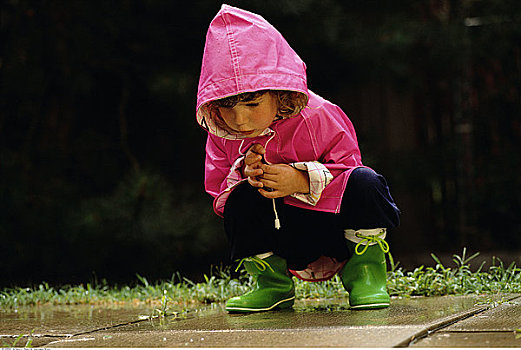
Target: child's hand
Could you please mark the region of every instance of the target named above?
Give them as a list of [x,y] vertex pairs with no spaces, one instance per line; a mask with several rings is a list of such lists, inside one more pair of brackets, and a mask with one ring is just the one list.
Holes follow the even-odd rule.
[[266,151],[264,147],[260,144],[255,144],[250,147],[246,153],[244,161],[245,165],[243,172],[243,176],[248,177],[248,182],[254,187],[261,187],[263,186],[258,177],[263,175],[263,170],[261,169],[263,157]]
[[307,173],[308,172],[300,171],[286,164],[273,164],[271,165],[261,164],[260,168],[263,172],[262,176],[258,176],[258,180],[262,185],[262,187],[271,188],[273,191],[268,191],[263,188],[259,188],[260,194],[267,198],[277,198],[282,197],[296,193],[309,193],[309,177]]

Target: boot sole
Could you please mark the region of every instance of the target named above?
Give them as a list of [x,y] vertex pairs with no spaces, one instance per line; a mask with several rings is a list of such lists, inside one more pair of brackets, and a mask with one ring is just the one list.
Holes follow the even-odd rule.
[[390,303],[374,303],[370,304],[365,304],[350,306],[351,309],[360,310],[378,309],[382,308],[386,308],[390,306]]
[[230,312],[234,312],[238,313],[243,312],[256,312],[269,311],[277,308],[280,309],[288,308],[292,307],[292,306],[294,302],[295,298],[294,296],[289,298],[278,301],[278,302],[271,306],[266,308],[262,308],[240,307],[225,307],[226,311]]

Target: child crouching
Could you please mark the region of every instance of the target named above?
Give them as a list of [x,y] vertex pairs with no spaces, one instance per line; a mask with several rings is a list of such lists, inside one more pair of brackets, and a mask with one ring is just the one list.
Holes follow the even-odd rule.
[[386,266],[385,255],[389,250],[385,237],[388,229],[399,226],[399,212],[383,176],[363,165],[354,127],[349,119],[339,107],[315,94],[307,88],[306,66],[278,31],[260,16],[224,4],[211,23],[207,34],[197,98],[197,122],[208,131],[205,166],[205,188],[214,198],[214,211],[222,217],[231,248],[231,257],[257,278],[255,288],[244,295],[232,298],[225,304],[229,312],[249,312],[291,307],[295,300],[294,283],[290,274],[307,281],[326,281],[339,272],[353,310],[389,307],[389,296],[386,289]]

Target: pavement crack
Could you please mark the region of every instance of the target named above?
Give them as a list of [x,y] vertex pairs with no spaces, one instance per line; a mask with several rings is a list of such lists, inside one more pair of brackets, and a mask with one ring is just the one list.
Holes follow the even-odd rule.
[[492,330],[488,329],[490,330],[457,330],[443,331],[443,333],[450,334],[479,334],[498,333],[510,333],[517,332],[514,330]]
[[425,338],[440,330],[450,326],[456,323],[481,313],[489,309],[491,306],[479,306],[481,307],[476,307],[468,311],[451,316],[431,324],[427,327],[421,330],[408,339],[405,340],[393,347],[408,347],[412,345],[420,340]]
[[[477,305],[473,308],[467,311],[454,315],[448,317],[440,320],[429,325],[425,328],[418,332],[408,339],[401,342],[393,347],[408,347],[416,343],[421,340],[430,336],[433,334],[454,324],[494,308],[497,307],[497,303],[490,303],[488,304],[483,304]],[[515,299],[519,298],[519,295],[508,298],[503,302],[507,303]]]
[[[41,335],[41,337],[49,337],[60,338],[62,339],[52,341],[44,345],[49,345],[54,343],[74,341],[72,338],[76,339],[83,336],[84,338],[79,339],[79,341],[86,341],[91,340],[96,338],[90,338],[84,337],[92,334],[100,332],[113,330],[117,328],[134,325],[142,322],[151,321],[159,319],[165,319],[169,318],[178,319],[178,313],[174,313],[163,316],[155,315],[146,317],[131,321],[119,323],[107,326],[89,330],[66,335]],[[185,315],[182,319],[190,318]]]
[[86,335],[98,332],[110,330],[121,327],[128,326],[136,324],[143,322],[150,321],[158,317],[154,316],[149,318],[136,320],[112,325],[99,328],[87,331],[76,333],[72,337]]
[[[61,339],[51,341],[43,346],[45,346],[61,342],[65,342],[74,341],[71,339],[95,333],[114,329],[116,328],[130,325],[135,324],[149,320],[150,320],[154,317],[151,317],[146,319],[142,319],[116,324],[104,327],[94,329],[86,331],[74,333],[75,334],[61,335],[39,335],[43,338],[59,338]],[[85,341],[90,340],[95,338],[86,338],[82,339],[78,339],[78,341]]]

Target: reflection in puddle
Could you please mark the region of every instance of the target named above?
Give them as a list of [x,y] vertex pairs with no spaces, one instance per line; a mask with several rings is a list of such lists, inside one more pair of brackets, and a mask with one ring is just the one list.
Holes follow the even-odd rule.
[[275,329],[280,327],[289,329],[328,326],[367,326],[414,325],[425,323],[472,308],[485,297],[476,295],[461,297],[427,297],[393,298],[389,308],[376,310],[350,310],[347,298],[300,300],[296,301],[293,309],[249,314],[228,314],[224,309],[224,304],[198,305],[171,305],[163,315],[157,313],[157,305],[86,305],[26,307],[15,310],[0,310],[0,329],[7,334],[27,334],[34,329],[37,334],[72,334],[121,325],[127,325],[141,330],[188,329],[215,330],[238,329]]

